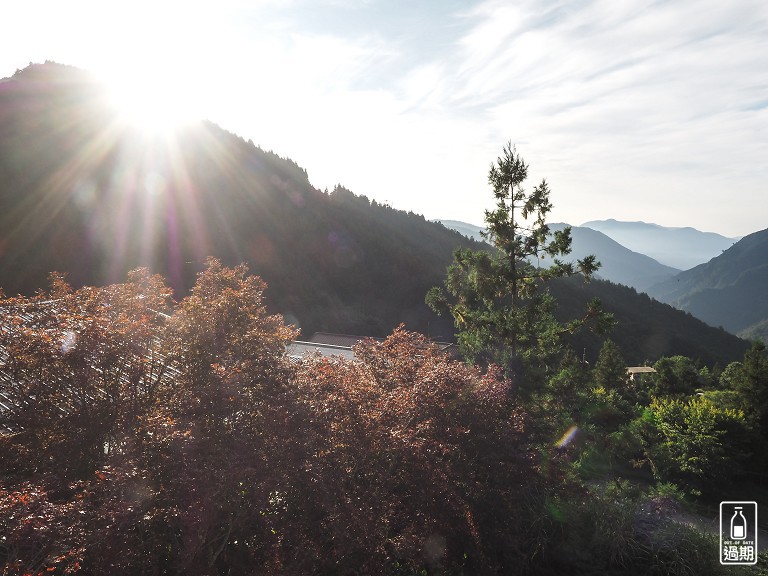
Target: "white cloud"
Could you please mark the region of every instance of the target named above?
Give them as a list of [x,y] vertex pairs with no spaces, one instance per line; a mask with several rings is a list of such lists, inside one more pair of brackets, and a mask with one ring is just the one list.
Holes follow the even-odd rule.
[[207,115],[225,127],[297,161],[320,188],[341,182],[356,192],[434,217],[449,217],[478,223],[491,200],[486,181],[487,167],[510,138],[531,165],[532,183],[545,175],[552,185],[556,218],[573,222],[609,217],[651,220],[671,225],[694,225],[739,235],[765,226],[768,143],[768,5],[761,0],[668,0],[571,0],[491,0],[468,5],[458,2],[414,6],[373,0],[362,7],[336,0],[323,3],[229,0],[216,3],[138,2],[120,4],[81,0],[67,3],[45,2],[18,3],[6,12],[7,33],[0,41],[0,66],[9,73],[31,60],[53,59],[87,67],[114,67],[120,75],[173,73],[177,84],[196,90]]
[[637,219],[678,219],[681,225],[705,221],[704,226],[748,230],[766,226],[756,218],[722,223],[719,211],[701,211],[729,186],[732,201],[743,205],[761,203],[766,173],[765,115],[750,108],[768,99],[768,68],[762,55],[768,53],[766,9],[761,3],[675,2],[581,2],[576,10],[571,3],[538,2],[506,3],[492,1],[481,4],[468,17],[476,21],[459,44],[457,72],[452,76],[454,105],[479,108],[478,120],[486,123],[490,136],[512,138],[533,168],[555,181],[553,199],[562,216],[600,210],[591,217],[607,217],[622,212]]

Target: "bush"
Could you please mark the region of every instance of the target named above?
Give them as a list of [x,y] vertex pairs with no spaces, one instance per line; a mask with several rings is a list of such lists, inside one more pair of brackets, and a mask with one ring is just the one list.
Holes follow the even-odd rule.
[[695,493],[714,489],[720,484],[728,481],[740,468],[747,455],[742,443],[748,432],[743,412],[719,407],[702,396],[686,401],[671,399],[653,399],[645,418],[644,439],[646,454],[658,479],[675,482]]
[[587,493],[578,499],[560,500],[550,508],[557,512],[550,520],[557,531],[545,556],[535,570],[535,574],[577,574],[598,576],[611,575],[662,575],[669,574],[699,576],[727,574],[729,572],[717,562],[718,541],[716,537],[707,535],[675,522],[668,516],[656,512],[657,506],[645,500],[636,501],[613,492],[608,494]]
[[[0,454],[16,459],[0,478],[0,561],[6,574],[85,570],[92,574],[174,573],[197,574],[363,573],[436,571],[486,573],[519,570],[546,541],[536,527],[547,491],[559,481],[556,467],[543,476],[527,445],[527,415],[512,398],[511,385],[494,367],[484,374],[437,351],[424,337],[398,329],[384,342],[366,342],[356,347],[357,362],[311,357],[291,365],[284,349],[293,332],[263,306],[264,283],[241,267],[229,269],[212,259],[187,298],[174,307],[162,282],[144,274],[133,275],[126,285],[72,291],[60,283],[56,307],[40,317],[19,314],[10,321],[22,338],[3,340],[18,409],[4,415],[9,426],[23,425],[23,432],[2,438]],[[50,294],[12,306],[40,306],[54,295]],[[38,420],[23,402],[42,408]],[[42,381],[47,395],[29,392]],[[61,346],[69,332],[75,345]],[[69,464],[51,469],[50,461]]]

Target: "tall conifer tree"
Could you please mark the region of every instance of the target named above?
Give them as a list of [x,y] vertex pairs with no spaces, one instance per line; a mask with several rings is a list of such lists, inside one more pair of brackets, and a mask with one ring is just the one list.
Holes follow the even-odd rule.
[[469,362],[479,364],[498,363],[521,385],[551,364],[560,348],[559,343],[561,335],[574,330],[590,319],[597,319],[602,326],[610,323],[610,317],[602,312],[598,301],[593,301],[583,317],[567,324],[559,323],[554,316],[555,302],[546,289],[546,283],[555,278],[580,274],[589,280],[600,265],[592,254],[573,263],[561,260],[571,251],[570,227],[552,233],[545,220],[552,207],[549,187],[545,179],[529,193],[522,187],[528,175],[528,166],[510,143],[503,147],[503,154],[491,166],[488,177],[496,202],[495,209],[484,213],[487,226],[486,238],[495,250],[487,251],[457,250],[448,272],[444,288],[433,287],[427,295],[427,303],[438,313],[448,311],[453,316],[460,348]]

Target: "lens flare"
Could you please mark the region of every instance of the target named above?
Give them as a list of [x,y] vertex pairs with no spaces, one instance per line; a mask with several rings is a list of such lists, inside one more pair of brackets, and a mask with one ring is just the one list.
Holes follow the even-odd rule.
[[557,448],[562,449],[568,446],[574,439],[578,433],[579,429],[576,425],[572,425],[555,444]]
[[62,337],[61,342],[61,348],[63,354],[67,354],[75,348],[77,341],[77,336],[75,332],[71,331],[66,331]]

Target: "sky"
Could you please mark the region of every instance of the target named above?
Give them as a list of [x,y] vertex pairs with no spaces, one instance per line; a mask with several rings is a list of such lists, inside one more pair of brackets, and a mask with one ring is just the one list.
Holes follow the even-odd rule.
[[546,178],[554,207],[549,219],[578,225],[586,221],[611,218],[691,227],[735,237],[768,228],[768,3],[763,0],[507,0],[215,0],[134,0],[127,2],[96,0],[28,0],[4,5],[0,38],[0,78],[32,63],[50,60],[91,70],[111,84],[118,99],[147,121],[189,116],[205,118],[304,167],[315,188],[332,190],[338,183],[360,195],[432,218],[453,219],[480,225],[493,202],[486,174],[506,143],[511,142],[529,165],[528,190]]

